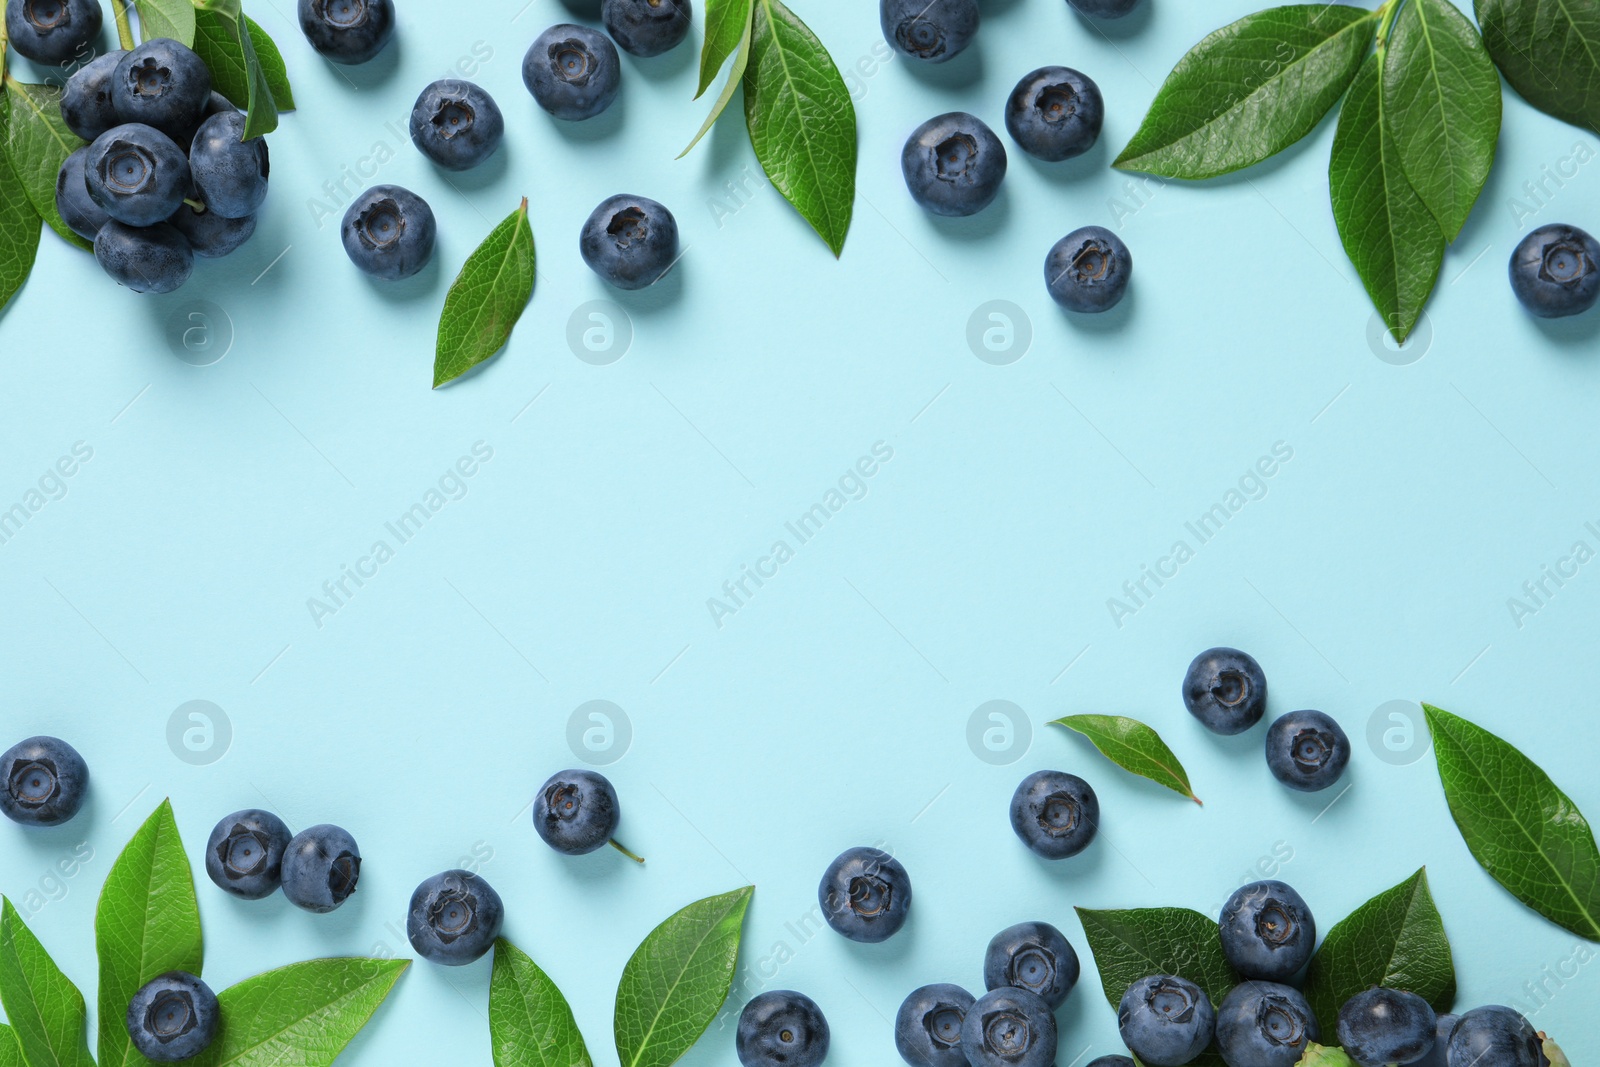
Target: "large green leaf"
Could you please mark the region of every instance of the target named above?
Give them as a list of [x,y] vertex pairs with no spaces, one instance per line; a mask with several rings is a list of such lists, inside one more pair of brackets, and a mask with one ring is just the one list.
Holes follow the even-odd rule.
[[95,1067],[86,1042],[87,1008],[82,994],[61,971],[6,898],[0,906],[0,1000],[28,1067]]
[[[206,63],[211,72],[214,88],[246,113],[244,138],[248,139],[272,132],[278,125],[278,112],[271,83],[264,70],[245,16],[237,12],[237,5],[207,0],[211,7],[197,5],[194,50]],[[282,62],[280,55],[277,60],[280,69]]]
[[1307,135],[1337,101],[1355,75],[1374,38],[1378,22],[1375,12],[1340,4],[1309,4],[1275,8],[1245,17],[1208,35],[1183,57],[1162,86],[1139,129],[1114,164],[1120,168],[1185,179],[1209,178],[1244,168],[1276,154]]
[[553,981],[532,959],[505,939],[496,941],[489,995],[489,1019],[494,1067],[592,1067],[592,1062],[568,1002]]
[[[139,19],[140,38],[146,41],[156,38],[168,38],[180,41],[187,46],[192,46],[196,27],[195,10],[191,0],[134,0]],[[112,0],[114,4],[124,0]]]
[[1353,995],[1375,985],[1400,989],[1422,996],[1439,1012],[1449,1011],[1455,998],[1456,984],[1452,953],[1439,912],[1430,893],[1425,870],[1419,870],[1405,882],[1372,898],[1327,932],[1308,969],[1304,991],[1327,1036],[1332,1038],[1339,1008]]
[[1551,921],[1587,940],[1600,941],[1600,856],[1591,827],[1572,800],[1539,767],[1507,742],[1470,722],[1434,706],[1423,704],[1449,809],[1472,855],[1490,875],[1522,902]]
[[[703,95],[730,55],[734,54],[747,35],[752,13],[754,0],[707,0],[705,18],[705,31],[700,60],[699,84],[695,96],[696,100]],[[737,84],[743,70],[735,70],[729,79]]]
[[[688,154],[711,129],[723,113],[743,80],[748,68],[752,48],[753,30],[753,17],[752,0],[734,0],[744,17],[739,24],[739,34],[734,43],[733,61],[728,78],[706,118],[689,143],[678,155],[679,160]],[[712,47],[713,41],[707,37],[706,48]]]
[[[0,150],[0,309],[4,308],[29,277],[35,261],[42,230],[41,219],[28,197],[24,185],[11,166],[4,152]],[[6,108],[0,104],[0,145],[5,141]]]
[[743,79],[746,121],[754,151],[774,187],[798,209],[838,257],[842,250],[851,223],[856,186],[857,145],[855,108],[841,75],[818,37],[779,0],[755,0],[750,62]]
[[1399,10],[1385,49],[1383,76],[1383,115],[1406,175],[1416,193],[1434,215],[1446,239],[1453,241],[1461,230],[1486,181],[1494,159],[1502,112],[1499,76],[1477,30],[1450,0],[1408,0]]
[[617,992],[614,1023],[616,1045],[622,1067],[669,1067],[693,1046],[714,1019],[731,990],[745,916],[755,887],[749,886],[697,901],[668,918],[645,938],[626,965]]
[[1446,244],[1438,222],[1410,185],[1384,121],[1380,54],[1375,54],[1365,62],[1351,87],[1341,111],[1330,160],[1330,186],[1335,220],[1345,249],[1383,321],[1398,342],[1403,342],[1415,325],[1437,280]]
[[1156,782],[1198,803],[1182,764],[1154,729],[1139,721],[1128,717],[1091,714],[1064,717],[1053,722],[1083,735],[1103,754],[1125,770]]
[[88,251],[92,246],[66,226],[55,206],[55,185],[61,167],[68,155],[85,144],[67,127],[60,113],[61,90],[57,86],[23,83],[6,74],[0,105],[6,112],[4,151],[37,214],[68,242]]
[[1600,133],[1600,3],[1595,0],[1476,0],[1476,11],[1485,44],[1507,81],[1535,108],[1595,133]]
[[498,225],[469,257],[448,292],[438,328],[433,384],[436,389],[497,354],[505,345],[530,300],[535,282],[535,245],[527,214],[529,202],[524,197],[519,208]]
[[[203,940],[192,872],[176,826],[170,801],[164,801],[136,833],[111,868],[100,897],[95,924],[100,971],[98,997],[100,1019],[120,1019],[138,988],[167,971],[180,970],[199,975],[203,965]],[[123,1025],[99,1027],[99,1067],[144,1067],[148,1062],[133,1046]]]

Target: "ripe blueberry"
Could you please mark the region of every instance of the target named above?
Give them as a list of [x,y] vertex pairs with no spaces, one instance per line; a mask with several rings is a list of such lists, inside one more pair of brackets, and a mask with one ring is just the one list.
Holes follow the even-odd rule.
[[1247,884],[1237,889],[1223,906],[1220,918],[1220,938],[1224,956],[1243,978],[1271,982],[1286,982],[1309,961],[1316,942],[1316,927],[1311,911],[1300,894],[1282,881],[1266,880]]
[[1136,1067],[1135,1063],[1131,1057],[1113,1054],[1099,1057],[1089,1063],[1086,1067]]
[[478,960],[492,948],[503,926],[504,910],[501,898],[485,880],[465,870],[450,870],[432,877],[420,884],[412,895],[407,922],[407,934],[413,949],[425,959],[446,966],[462,966]]
[[417,148],[437,165],[452,171],[468,170],[486,161],[501,144],[505,128],[502,113],[490,95],[474,83],[454,79],[443,79],[427,86],[416,100],[410,115],[410,136]]
[[1063,1004],[1079,977],[1080,963],[1075,950],[1058,929],[1045,922],[1025,922],[1011,926],[997,934],[989,943],[984,961],[984,980],[988,990],[1006,987],[1026,989],[1040,996],[1052,1010]]
[[979,8],[976,0],[880,0],[880,23],[885,40],[900,54],[932,63],[942,63],[954,57],[968,47],[976,35],[980,20]]
[[60,108],[63,120],[72,131],[86,141],[92,141],[107,130],[120,123],[111,91],[115,71],[126,51],[116,50],[101,55],[77,70],[68,80],[62,93]]
[[142,227],[131,226],[112,218],[101,227],[94,239],[94,251],[97,262],[109,277],[136,292],[164,294],[175,291],[187,281],[193,270],[194,253],[181,232],[164,222]]
[[1437,1016],[1434,1046],[1427,1055],[1407,1067],[1448,1067],[1448,1046],[1460,1017],[1455,1014],[1444,1013]]
[[38,826],[54,826],[72,819],[81,809],[87,794],[89,775],[86,763],[72,746],[57,738],[46,736],[35,736],[18,743],[0,755],[0,773],[3,777],[3,787],[0,791],[0,813],[20,824]]
[[742,1067],[815,1067],[824,1061],[830,1045],[830,1031],[823,1013],[812,999],[796,991],[778,990],[761,993],[747,1003],[740,1016],[736,1032],[736,1051]]
[[1510,278],[1513,291],[1525,308],[1536,317],[1555,318],[1580,314],[1593,307],[1600,297],[1600,242],[1583,230],[1569,225],[1553,224],[1535,229],[1516,246],[1510,261]]
[[1190,664],[1183,683],[1183,700],[1189,712],[1211,731],[1225,735],[1238,734],[1255,725],[1263,716],[1267,699],[1266,679],[1257,661],[1245,653],[1232,648],[1218,647],[1202,652]]
[[1351,754],[1349,739],[1335,720],[1320,711],[1305,710],[1288,713],[1273,721],[1266,734],[1266,757],[1270,772],[1283,784],[1296,791],[1313,792],[1327,788],[1339,780],[1347,767]]
[[1216,1030],[1218,1048],[1227,1064],[1243,1067],[1296,1067],[1308,1043],[1320,1040],[1320,1027],[1306,998],[1296,988],[1276,983],[1246,981],[1229,992],[1218,1008]]
[[619,47],[637,57],[652,57],[670,50],[685,39],[691,27],[692,6],[690,0],[603,0],[602,22]]
[[252,237],[257,227],[257,216],[253,214],[238,218],[228,218],[209,210],[196,210],[187,204],[179,207],[167,221],[185,237],[195,255],[204,258],[222,258],[234,252]]
[[1121,301],[1131,278],[1133,265],[1131,253],[1119,237],[1102,227],[1087,226],[1066,235],[1052,247],[1046,257],[1044,273],[1048,290],[1055,301],[1067,310],[1080,313],[1099,313],[1109,310]]
[[110,84],[111,100],[122,123],[144,123],[187,145],[184,134],[191,133],[210,99],[212,89],[209,70],[197,54],[179,42],[168,38],[156,38],[139,45],[122,56],[113,73]]
[[1461,1014],[1449,1039],[1447,1057],[1448,1067],[1539,1067],[1546,1062],[1540,1037],[1527,1019],[1512,1008],[1496,1005],[1474,1008]]
[[1350,1057],[1363,1067],[1382,1067],[1389,1064],[1410,1064],[1428,1054],[1435,1042],[1437,1022],[1435,1012],[1423,998],[1413,993],[1381,987],[1374,987],[1350,997],[1339,1010],[1337,1028],[1339,1044]]
[[1025,75],[1017,84],[1008,100],[1005,115],[1006,127],[1012,138],[1029,154],[1046,161],[1063,161],[1088,151],[1098,139],[1104,121],[1104,103],[1099,88],[1093,80],[1078,71],[1062,66],[1046,66]]
[[1025,989],[1001,988],[986,993],[968,1009],[962,1026],[961,1047],[972,1067],[1052,1067],[1056,1060],[1058,1036],[1055,1018],[1048,1004],[1037,995]]
[[620,852],[639,862],[643,861],[616,842],[614,836],[620,821],[620,806],[617,794],[611,782],[601,774],[590,770],[570,769],[552,776],[542,786],[533,806],[533,821],[539,836],[553,849],[568,856],[592,853],[609,843]]
[[249,900],[263,899],[279,889],[282,883],[282,861],[292,836],[288,828],[278,816],[264,810],[248,809],[233,813],[219,822],[212,831],[205,850],[205,867],[208,875],[218,887],[235,896]]
[[534,41],[525,56],[523,64],[523,80],[529,92],[541,107],[556,118],[572,121],[589,119],[606,110],[617,96],[621,81],[620,59],[610,40],[594,30],[574,24],[559,24],[549,28]]
[[819,884],[818,895],[825,919],[834,930],[850,940],[863,943],[879,943],[894,935],[906,923],[912,899],[911,882],[904,866],[887,852],[872,847],[854,847],[843,852],[829,864]]
[[55,200],[58,213],[67,226],[86,240],[92,241],[110,217],[90,196],[85,182],[85,163],[90,149],[87,145],[72,152],[63,163],[57,178]]
[[135,1048],[146,1059],[160,1063],[172,1063],[194,1058],[210,1046],[219,1028],[221,1014],[217,998],[200,978],[186,972],[174,971],[159,976],[142,987],[134,995],[127,1010],[125,1023]]
[[298,17],[303,34],[314,49],[326,59],[346,65],[364,63],[375,57],[388,42],[394,31],[394,12],[391,0],[298,0]]
[[1142,1062],[1150,1067],[1180,1067],[1194,1059],[1212,1042],[1217,1016],[1208,996],[1197,985],[1183,978],[1169,975],[1156,975],[1143,978],[1134,983],[1122,997],[1118,1012],[1119,1031],[1125,1045]]
[[895,1040],[897,1051],[910,1067],[968,1067],[968,1060],[961,1047],[961,1032],[966,1013],[972,1008],[975,998],[963,988],[952,984],[932,984],[915,989],[903,1002],[895,1019]]
[[63,64],[87,51],[101,28],[103,17],[99,0],[7,0],[5,12],[5,29],[9,44],[21,55],[40,64]]
[[282,864],[283,889],[286,897],[297,906],[316,913],[326,913],[338,909],[358,888],[361,865],[360,851],[354,838],[342,828],[322,823],[297,834],[287,846]]
[[254,214],[266,197],[270,166],[266,141],[261,136],[244,140],[245,116],[236,110],[230,110],[212,116],[204,121],[193,139],[189,155],[192,178],[208,211],[229,218],[241,218]]
[[678,252],[678,228],[672,213],[658,202],[639,196],[617,195],[602,202],[588,218],[580,234],[580,252],[586,264],[605,281],[624,290],[644,289],[658,281],[675,262]]
[[914,200],[926,210],[941,216],[970,216],[991,204],[998,194],[1008,166],[1005,148],[987,125],[971,114],[952,111],[929,120],[917,127],[904,144],[901,159],[903,178]]
[[1028,775],[1017,787],[1010,804],[1010,820],[1015,833],[1034,853],[1049,859],[1063,859],[1080,853],[1096,836],[1100,814],[1097,797],[1090,784],[1078,776],[1063,772],[1045,770]]
[[183,201],[193,184],[187,156],[170,138],[150,126],[130,122],[107,131],[91,144],[84,161],[86,188],[91,198],[113,219],[137,228],[165,221]]
[[434,215],[426,202],[411,191],[395,185],[380,185],[367,190],[351,204],[343,219],[341,233],[344,248],[353,263],[368,274],[387,280],[397,280],[416,274],[431,260],[436,242],[437,226]]
[[1111,19],[1121,18],[1131,13],[1139,5],[1139,0],[1069,0],[1069,4],[1081,13],[1093,17]]

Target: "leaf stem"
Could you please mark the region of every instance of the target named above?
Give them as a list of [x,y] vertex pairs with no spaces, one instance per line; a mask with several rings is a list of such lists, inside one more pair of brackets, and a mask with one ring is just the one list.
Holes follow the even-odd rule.
[[136,43],[129,20],[127,10],[133,0],[111,0],[120,45],[125,50],[131,50],[136,47]]
[[631,851],[615,839],[608,841],[611,846],[628,858],[642,865],[645,863],[644,858]]
[[1395,20],[1404,0],[1388,0],[1376,10],[1382,19],[1376,35],[1376,46],[1380,54],[1384,51]]

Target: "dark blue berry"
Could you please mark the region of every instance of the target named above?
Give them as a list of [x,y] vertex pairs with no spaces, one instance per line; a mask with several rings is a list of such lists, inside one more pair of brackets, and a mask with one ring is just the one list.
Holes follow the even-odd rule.
[[183,151],[168,137],[150,126],[130,122],[109,130],[90,145],[84,161],[86,187],[90,196],[111,218],[132,226],[149,226],[166,220],[183,201],[191,188],[192,181],[189,163]]
[[1316,925],[1311,911],[1299,893],[1281,881],[1265,880],[1247,884],[1235,891],[1223,906],[1219,922],[1221,946],[1228,961],[1244,979],[1285,983],[1308,962],[1316,944]]
[[1216,1022],[1215,1010],[1205,992],[1192,982],[1178,976],[1156,975],[1140,979],[1131,986],[1121,999],[1118,1012],[1119,1030],[1124,1044],[1143,1063],[1151,1067],[1180,1067],[1198,1057],[1213,1040]]
[[196,256],[204,258],[221,258],[231,254],[251,238],[257,227],[258,217],[253,214],[238,218],[228,218],[209,210],[197,210],[185,203],[179,207],[167,221],[186,238]]
[[127,52],[118,49],[101,55],[77,70],[68,80],[63,91],[60,104],[61,116],[69,129],[86,141],[93,141],[101,134],[120,123],[111,88],[117,66]]
[[205,853],[205,867],[208,875],[217,886],[232,895],[249,900],[264,899],[281,887],[283,857],[292,837],[288,828],[278,816],[262,810],[247,809],[229,815],[217,824],[209,837]]
[[553,849],[566,855],[580,855],[594,852],[611,842],[620,822],[620,802],[612,783],[602,775],[591,770],[569,769],[552,776],[540,789],[533,806],[533,822],[540,837]]
[[966,1013],[972,1008],[975,998],[963,988],[952,984],[935,984],[917,988],[902,1002],[895,1019],[895,1043],[900,1056],[912,1067],[968,1067],[968,1060],[961,1047],[961,1033]]
[[156,38],[142,43],[121,57],[112,76],[110,92],[117,115],[123,123],[141,123],[155,128],[187,146],[185,137],[193,131],[209,102],[212,90],[210,73],[199,55],[181,43],[167,38]]
[[341,906],[358,888],[361,866],[361,856],[356,841],[346,830],[333,825],[321,824],[303,831],[295,836],[286,848],[282,866],[283,891],[290,902],[303,909],[317,913],[331,912]]
[[908,917],[912,899],[912,888],[908,873],[902,864],[887,852],[872,847],[857,847],[846,850],[829,864],[819,884],[818,897],[825,919],[834,930],[850,940],[863,943],[880,943],[898,932]]
[[736,1051],[742,1067],[816,1067],[824,1061],[829,1050],[830,1031],[823,1013],[812,999],[796,991],[778,990],[762,993],[747,1003],[740,1016],[736,1032]]
[[662,54],[676,46],[685,39],[691,28],[692,7],[690,0],[603,0],[602,21],[617,45],[630,54],[640,57],[650,57]]
[[1540,1067],[1545,1061],[1542,1040],[1526,1018],[1512,1008],[1496,1005],[1476,1008],[1461,1014],[1448,1041],[1447,1060],[1449,1067]]
[[298,14],[302,32],[313,49],[328,60],[343,64],[365,63],[375,57],[389,41],[395,28],[394,10],[390,0],[298,0]]
[[89,194],[85,179],[85,164],[90,147],[86,145],[72,152],[64,162],[58,174],[55,197],[57,211],[66,225],[80,236],[92,242],[100,229],[111,218]]
[[1320,1027],[1307,999],[1295,988],[1283,984],[1249,981],[1236,986],[1223,1000],[1217,1011],[1216,1039],[1219,1050],[1227,1064],[1242,1067],[1296,1067],[1308,1043],[1321,1040]]
[[170,293],[181,287],[189,278],[193,269],[194,254],[185,237],[176,228],[164,222],[142,227],[132,226],[112,219],[100,228],[94,240],[94,252],[97,261],[106,274],[122,285],[140,293]]
[[597,31],[574,24],[559,24],[549,28],[534,41],[525,56],[522,70],[525,86],[538,104],[556,118],[572,121],[589,119],[606,110],[617,96],[621,82],[620,59],[611,41]]
[[1008,100],[1005,117],[1008,132],[1024,151],[1045,161],[1061,161],[1083,154],[1096,144],[1105,118],[1103,98],[1095,82],[1080,72],[1063,66],[1046,66],[1033,71],[1019,81]]
[[1448,1067],[1448,1046],[1459,1019],[1457,1014],[1444,1013],[1437,1016],[1434,1046],[1427,1055],[1409,1067]]
[[3,777],[3,787],[0,791],[0,812],[16,823],[35,826],[54,826],[68,821],[79,812],[87,795],[89,775],[86,763],[72,746],[56,737],[35,736],[18,743],[0,755],[0,773]]
[[464,171],[480,165],[494,153],[503,139],[505,127],[501,111],[487,92],[473,83],[455,79],[442,79],[426,87],[416,101],[410,115],[410,136],[416,147],[437,165],[451,171]]
[[914,130],[903,147],[901,159],[904,180],[914,200],[926,210],[941,216],[969,216],[988,206],[997,197],[1008,166],[1005,148],[989,127],[976,117],[964,112],[950,112],[926,121]]
[[612,285],[625,290],[643,289],[657,282],[675,262],[678,254],[678,228],[672,213],[657,201],[638,196],[618,195],[603,201],[587,219],[580,235],[580,252],[586,264],[603,279]]
[[1133,266],[1131,253],[1121,239],[1103,227],[1087,226],[1066,235],[1049,250],[1044,267],[1045,280],[1051,296],[1062,308],[1079,313],[1099,313],[1109,310],[1121,301],[1131,278]]
[[341,235],[347,255],[356,266],[367,273],[386,280],[396,280],[416,274],[431,260],[436,242],[437,226],[433,212],[422,198],[398,185],[380,185],[367,190],[349,206],[342,222]]
[[1058,1040],[1056,1021],[1049,1005],[1037,995],[1025,989],[1000,988],[987,993],[976,1001],[966,1014],[962,1029],[961,1047],[972,1067],[1051,1067],[1055,1064]]
[[1351,755],[1350,740],[1335,720],[1320,711],[1304,710],[1288,713],[1273,721],[1266,734],[1266,758],[1271,773],[1283,784],[1298,791],[1313,792],[1327,788],[1339,780],[1347,767]]
[[1010,804],[1010,822],[1017,836],[1035,853],[1049,859],[1063,859],[1080,853],[1096,836],[1100,815],[1098,800],[1092,787],[1082,778],[1065,772],[1044,770],[1030,774],[1017,787]]
[[1515,296],[1532,315],[1544,318],[1555,318],[1581,314],[1595,305],[1600,296],[1600,242],[1583,230],[1570,225],[1552,224],[1535,229],[1516,246],[1510,261],[1510,279]]
[[1088,1067],[1136,1067],[1135,1063],[1131,1057],[1113,1054],[1099,1057],[1089,1062]]
[[478,960],[492,948],[503,926],[504,910],[501,898],[484,879],[465,870],[450,870],[432,877],[420,884],[411,897],[406,932],[413,948],[424,959],[447,966],[462,966]]
[[1070,5],[1083,14],[1098,18],[1115,19],[1124,17],[1132,12],[1138,5],[1141,0],[1069,0]]
[[201,979],[187,972],[174,971],[159,976],[142,987],[135,993],[128,1007],[125,1022],[133,1045],[144,1058],[157,1063],[172,1063],[192,1059],[210,1046],[219,1029],[221,1013],[217,998]]
[[1219,646],[1203,652],[1190,663],[1183,684],[1183,700],[1190,713],[1211,731],[1225,735],[1234,735],[1249,729],[1261,719],[1267,703],[1267,683],[1261,668],[1254,658],[1236,649]]
[[1339,1046],[1357,1063],[1365,1067],[1383,1067],[1390,1064],[1410,1064],[1428,1054],[1436,1040],[1437,1017],[1427,1001],[1414,993],[1382,987],[1374,987],[1352,996],[1339,1010],[1337,1027]]
[[21,55],[40,64],[63,64],[87,52],[101,27],[103,17],[99,0],[7,0],[5,12],[5,28],[9,44]]
[[244,140],[245,116],[236,110],[229,110],[207,118],[194,136],[189,157],[193,180],[208,211],[229,218],[241,218],[254,214],[266,197],[270,166],[266,139],[259,137]]
[[1072,946],[1057,928],[1045,922],[1023,922],[1003,930],[992,939],[987,948],[984,965],[984,977],[987,990],[1008,987],[1026,989],[1038,995],[1053,1009],[1060,1007],[1076,984],[1080,973],[1080,962]]
[[900,54],[931,63],[942,63],[959,54],[971,44],[979,27],[980,15],[977,0],[880,0],[880,23],[884,39]]

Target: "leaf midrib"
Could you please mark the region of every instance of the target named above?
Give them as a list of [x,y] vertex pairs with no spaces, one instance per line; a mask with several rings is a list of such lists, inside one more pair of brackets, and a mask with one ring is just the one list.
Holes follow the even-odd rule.
[[[812,138],[806,134],[806,126],[798,103],[800,95],[791,72],[786,50],[781,41],[773,11],[772,0],[756,0],[766,12],[771,34],[771,44],[783,69],[783,81],[794,104],[793,111],[796,124],[801,136],[807,165],[811,171],[818,189],[825,188],[822,173],[816,162],[812,145]],[[837,226],[830,198],[823,196],[818,198],[829,221],[830,230]]]
[[[648,1027],[642,1037],[637,1050],[629,1062],[629,1067],[637,1067],[650,1045],[650,1039],[665,1012],[664,1007],[655,1012]],[[687,960],[691,962],[701,949],[732,911],[737,902],[733,903],[717,919],[714,923],[708,924],[707,930],[696,943],[694,948],[688,955]],[[689,969],[689,962],[686,961],[666,991],[666,995],[661,998],[661,1005],[666,1005],[675,991],[682,983]]]
[[319,1005],[312,1011],[306,1012],[291,1022],[271,1032],[260,1040],[242,1048],[237,1054],[225,1059],[218,1059],[213,1067],[224,1067],[228,1064],[237,1063],[246,1056],[274,1041],[316,1015],[325,1015],[332,1009],[350,1000],[388,975],[384,974],[377,978],[363,980],[355,987]]
[[1454,143],[1448,109],[1445,102],[1445,90],[1438,66],[1438,51],[1433,42],[1433,36],[1426,9],[1428,0],[1409,0],[1415,11],[1427,49],[1428,61],[1427,74],[1434,87],[1441,135],[1445,148],[1443,166],[1448,173],[1447,185],[1451,210],[1457,206],[1457,168],[1451,147]]

